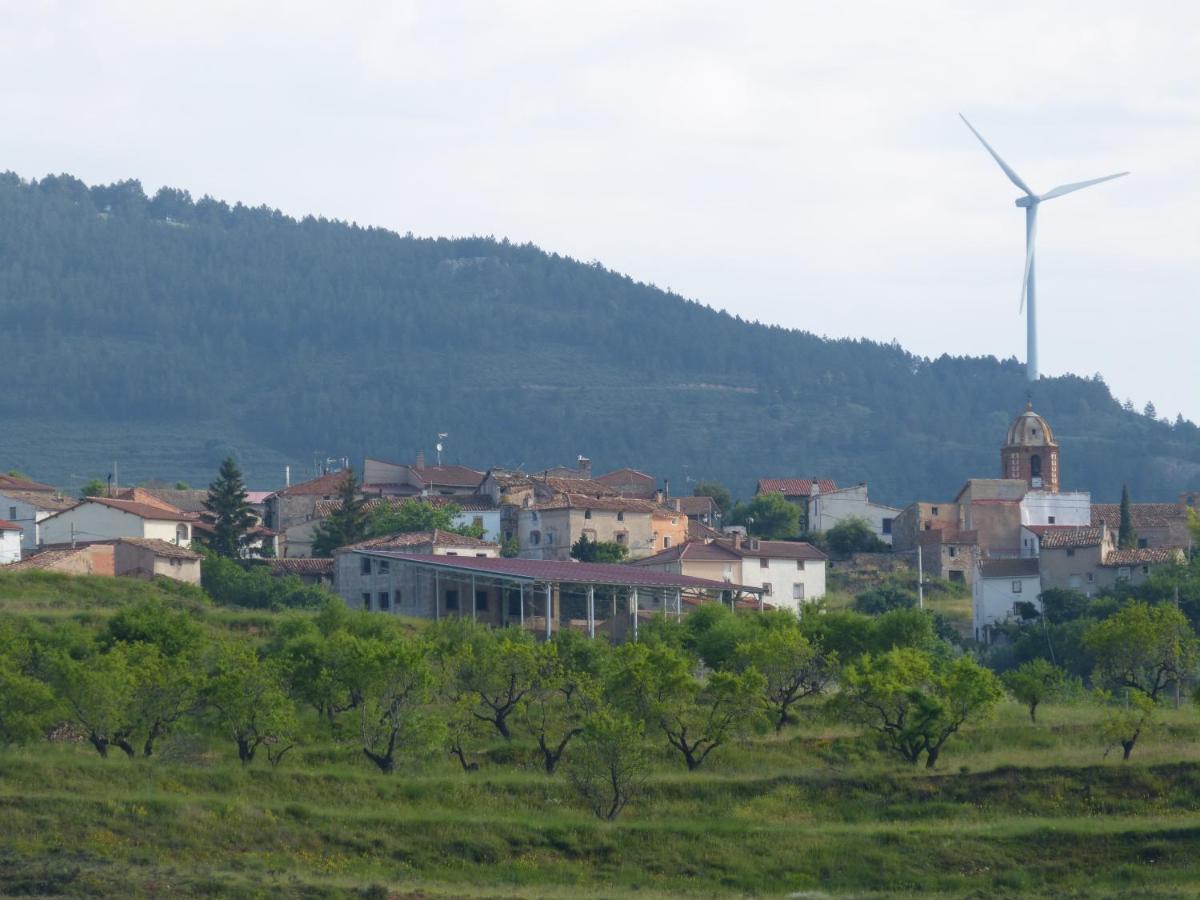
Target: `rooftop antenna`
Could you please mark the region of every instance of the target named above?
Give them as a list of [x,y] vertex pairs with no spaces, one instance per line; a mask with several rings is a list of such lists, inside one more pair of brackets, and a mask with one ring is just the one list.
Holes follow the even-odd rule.
[[1010,181],[1026,194],[1015,201],[1016,206],[1024,208],[1026,216],[1026,253],[1021,292],[1020,311],[1024,311],[1028,299],[1027,324],[1027,377],[1030,382],[1037,382],[1038,376],[1035,275],[1034,265],[1038,207],[1042,202],[1129,174],[1122,172],[1076,183],[1070,183],[1058,186],[1043,194],[1037,194],[1028,185],[998,154],[964,116],[960,115],[964,122],[998,164]]
[[448,433],[438,433],[437,435],[436,452],[437,464],[440,468],[442,461],[441,455],[444,448],[443,440],[448,437]]

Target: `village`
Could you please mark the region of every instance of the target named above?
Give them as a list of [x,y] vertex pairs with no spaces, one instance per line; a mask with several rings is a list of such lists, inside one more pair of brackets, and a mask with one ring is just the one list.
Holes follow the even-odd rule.
[[[1143,585],[1157,568],[1184,561],[1191,549],[1190,515],[1200,501],[1200,492],[1182,491],[1174,503],[1092,503],[1090,491],[1063,489],[1061,452],[1050,424],[1028,404],[1003,435],[997,477],[966,476],[961,490],[950,500],[918,500],[901,509],[871,501],[867,483],[841,487],[834,478],[758,478],[755,498],[776,497],[796,507],[797,535],[761,537],[752,518],[733,526],[713,495],[673,496],[668,483],[630,467],[594,475],[590,459],[534,473],[427,462],[421,451],[410,464],[365,458],[359,479],[345,460],[308,480],[245,494],[253,518],[238,554],[249,562],[335,592],[350,608],[433,620],[457,615],[495,626],[515,625],[548,637],[566,627],[616,640],[637,635],[639,623],[658,614],[679,618],[706,601],[749,611],[802,608],[825,598],[829,576],[865,565],[916,572],[917,580],[944,579],[971,592],[971,638],[986,645],[997,627],[1039,611],[1042,592],[1065,588],[1091,597],[1121,585]],[[123,488],[109,485],[102,495],[77,497],[22,476],[0,475],[0,564],[10,569],[135,578],[163,577],[198,585],[214,523],[206,490],[152,484]],[[399,510],[409,503],[446,511],[451,527],[373,535],[317,554],[313,543],[345,501],[348,478],[351,494],[364,511]],[[812,539],[853,525],[870,543],[833,557]]]

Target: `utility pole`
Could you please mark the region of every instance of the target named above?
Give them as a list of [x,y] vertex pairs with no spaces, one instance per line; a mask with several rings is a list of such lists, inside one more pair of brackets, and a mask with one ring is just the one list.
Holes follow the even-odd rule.
[[[1181,701],[1181,687],[1180,683],[1182,675],[1176,677],[1174,684],[1174,705],[1176,710],[1180,709]],[[1174,603],[1177,610],[1180,608],[1180,590],[1178,584],[1174,587]]]
[[917,555],[918,569],[918,604],[920,609],[924,609],[923,596],[923,556],[921,546],[918,539]]

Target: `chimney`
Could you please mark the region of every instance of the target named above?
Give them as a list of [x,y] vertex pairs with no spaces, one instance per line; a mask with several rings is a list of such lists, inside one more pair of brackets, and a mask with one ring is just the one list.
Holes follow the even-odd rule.
[[670,484],[669,479],[664,479],[664,485],[663,490],[664,496],[670,497]]
[[577,465],[578,471],[581,477],[587,479],[592,479],[592,474],[591,459],[581,455],[577,459]]
[[425,469],[425,455],[423,449],[417,451],[415,464],[415,468],[420,469]]
[[820,495],[820,491],[819,480],[815,477],[811,478],[810,497],[814,498]]
[[742,546],[742,535],[740,531],[735,531],[732,536],[733,538],[733,550],[740,550]]
[[657,505],[663,505],[664,501],[664,494],[663,490],[655,490],[655,501]]

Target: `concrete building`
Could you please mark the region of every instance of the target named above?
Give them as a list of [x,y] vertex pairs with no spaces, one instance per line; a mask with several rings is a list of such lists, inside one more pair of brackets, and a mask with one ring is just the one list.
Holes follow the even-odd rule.
[[873,502],[869,499],[867,483],[863,483],[827,492],[821,490],[818,482],[812,485],[809,496],[809,519],[808,526],[810,531],[824,532],[849,519],[862,519],[870,525],[876,536],[888,544],[892,544],[894,519],[901,513],[901,509]]
[[1184,560],[1184,552],[1176,548],[1144,548],[1121,550],[1116,547],[1117,532],[1102,521],[1099,526],[1029,526],[1022,530],[1035,539],[1035,550],[1039,560],[1042,590],[1057,589],[1073,589],[1092,597],[1121,583],[1137,586],[1145,583],[1158,567]]
[[0,566],[20,562],[22,549],[21,537],[22,533],[22,527],[14,522],[0,519]]
[[768,478],[758,480],[756,487],[756,495],[775,493],[783,495],[785,500],[801,508],[800,525],[802,531],[810,530],[810,500],[813,494],[826,494],[836,492],[838,488],[836,482],[830,479]]
[[980,559],[979,570],[972,584],[973,608],[973,628],[976,641],[989,643],[992,628],[1018,617],[1015,608],[1018,603],[1029,603],[1040,613],[1041,609],[1038,559]]
[[[338,565],[338,591],[352,608],[363,609],[368,602],[372,611],[437,620],[449,616],[469,617],[487,625],[519,627],[547,637],[565,628],[581,631],[591,637],[606,637],[614,641],[636,636],[639,623],[660,612],[680,618],[698,605],[732,595],[728,602],[737,606],[745,596],[756,597],[762,589],[621,565],[486,557],[402,553],[374,548],[359,548],[346,553]],[[343,580],[342,571],[366,573],[370,581]]]
[[1089,492],[1060,492],[1054,493],[1038,490],[1029,490],[1020,501],[1020,519],[1022,525],[1064,525],[1083,526],[1091,524],[1091,498]]
[[265,502],[266,515],[264,523],[267,528],[279,533],[286,533],[292,526],[313,520],[318,501],[336,499],[347,475],[345,470],[322,475],[311,480],[286,487],[269,496]]
[[57,545],[68,546],[86,541],[111,540],[119,538],[153,538],[184,547],[190,547],[194,519],[191,515],[157,506],[130,501],[93,497],[84,499],[77,505],[48,517],[39,524],[41,545]]
[[384,497],[405,496],[450,496],[475,493],[485,473],[459,465],[442,465],[426,466],[424,452],[418,452],[415,464],[393,463],[369,457],[364,460],[362,484],[363,493]]
[[201,570],[202,556],[183,547],[154,538],[123,538],[115,542],[113,552],[114,574],[119,577],[132,577],[150,580],[156,577],[165,577],[188,584],[199,585],[201,581]]
[[[1188,549],[1193,542],[1189,524],[1187,498],[1186,492],[1177,504],[1161,503],[1130,503],[1130,513],[1139,548],[1178,549]],[[1103,521],[1110,529],[1117,530],[1120,524],[1120,504],[1092,504],[1089,524],[1097,526]]]
[[28,553],[39,547],[40,523],[52,515],[75,506],[79,502],[54,491],[26,491],[11,487],[0,487],[0,517],[17,525],[22,529],[21,544],[24,551]]
[[598,477],[594,479],[622,496],[640,499],[654,499],[658,490],[658,484],[655,477],[635,469],[629,468],[622,468]]
[[686,515],[652,501],[614,496],[595,497],[590,495],[569,493],[516,511],[516,533],[521,557],[526,559],[569,560],[572,545],[583,536],[595,542],[612,542],[625,546],[631,559],[647,556],[687,540],[688,522]]
[[636,566],[712,580],[754,585],[762,588],[764,601],[776,607],[798,611],[803,604],[821,599],[826,593],[826,555],[809,543],[750,539],[735,536],[711,541],[690,541],[632,563]]

